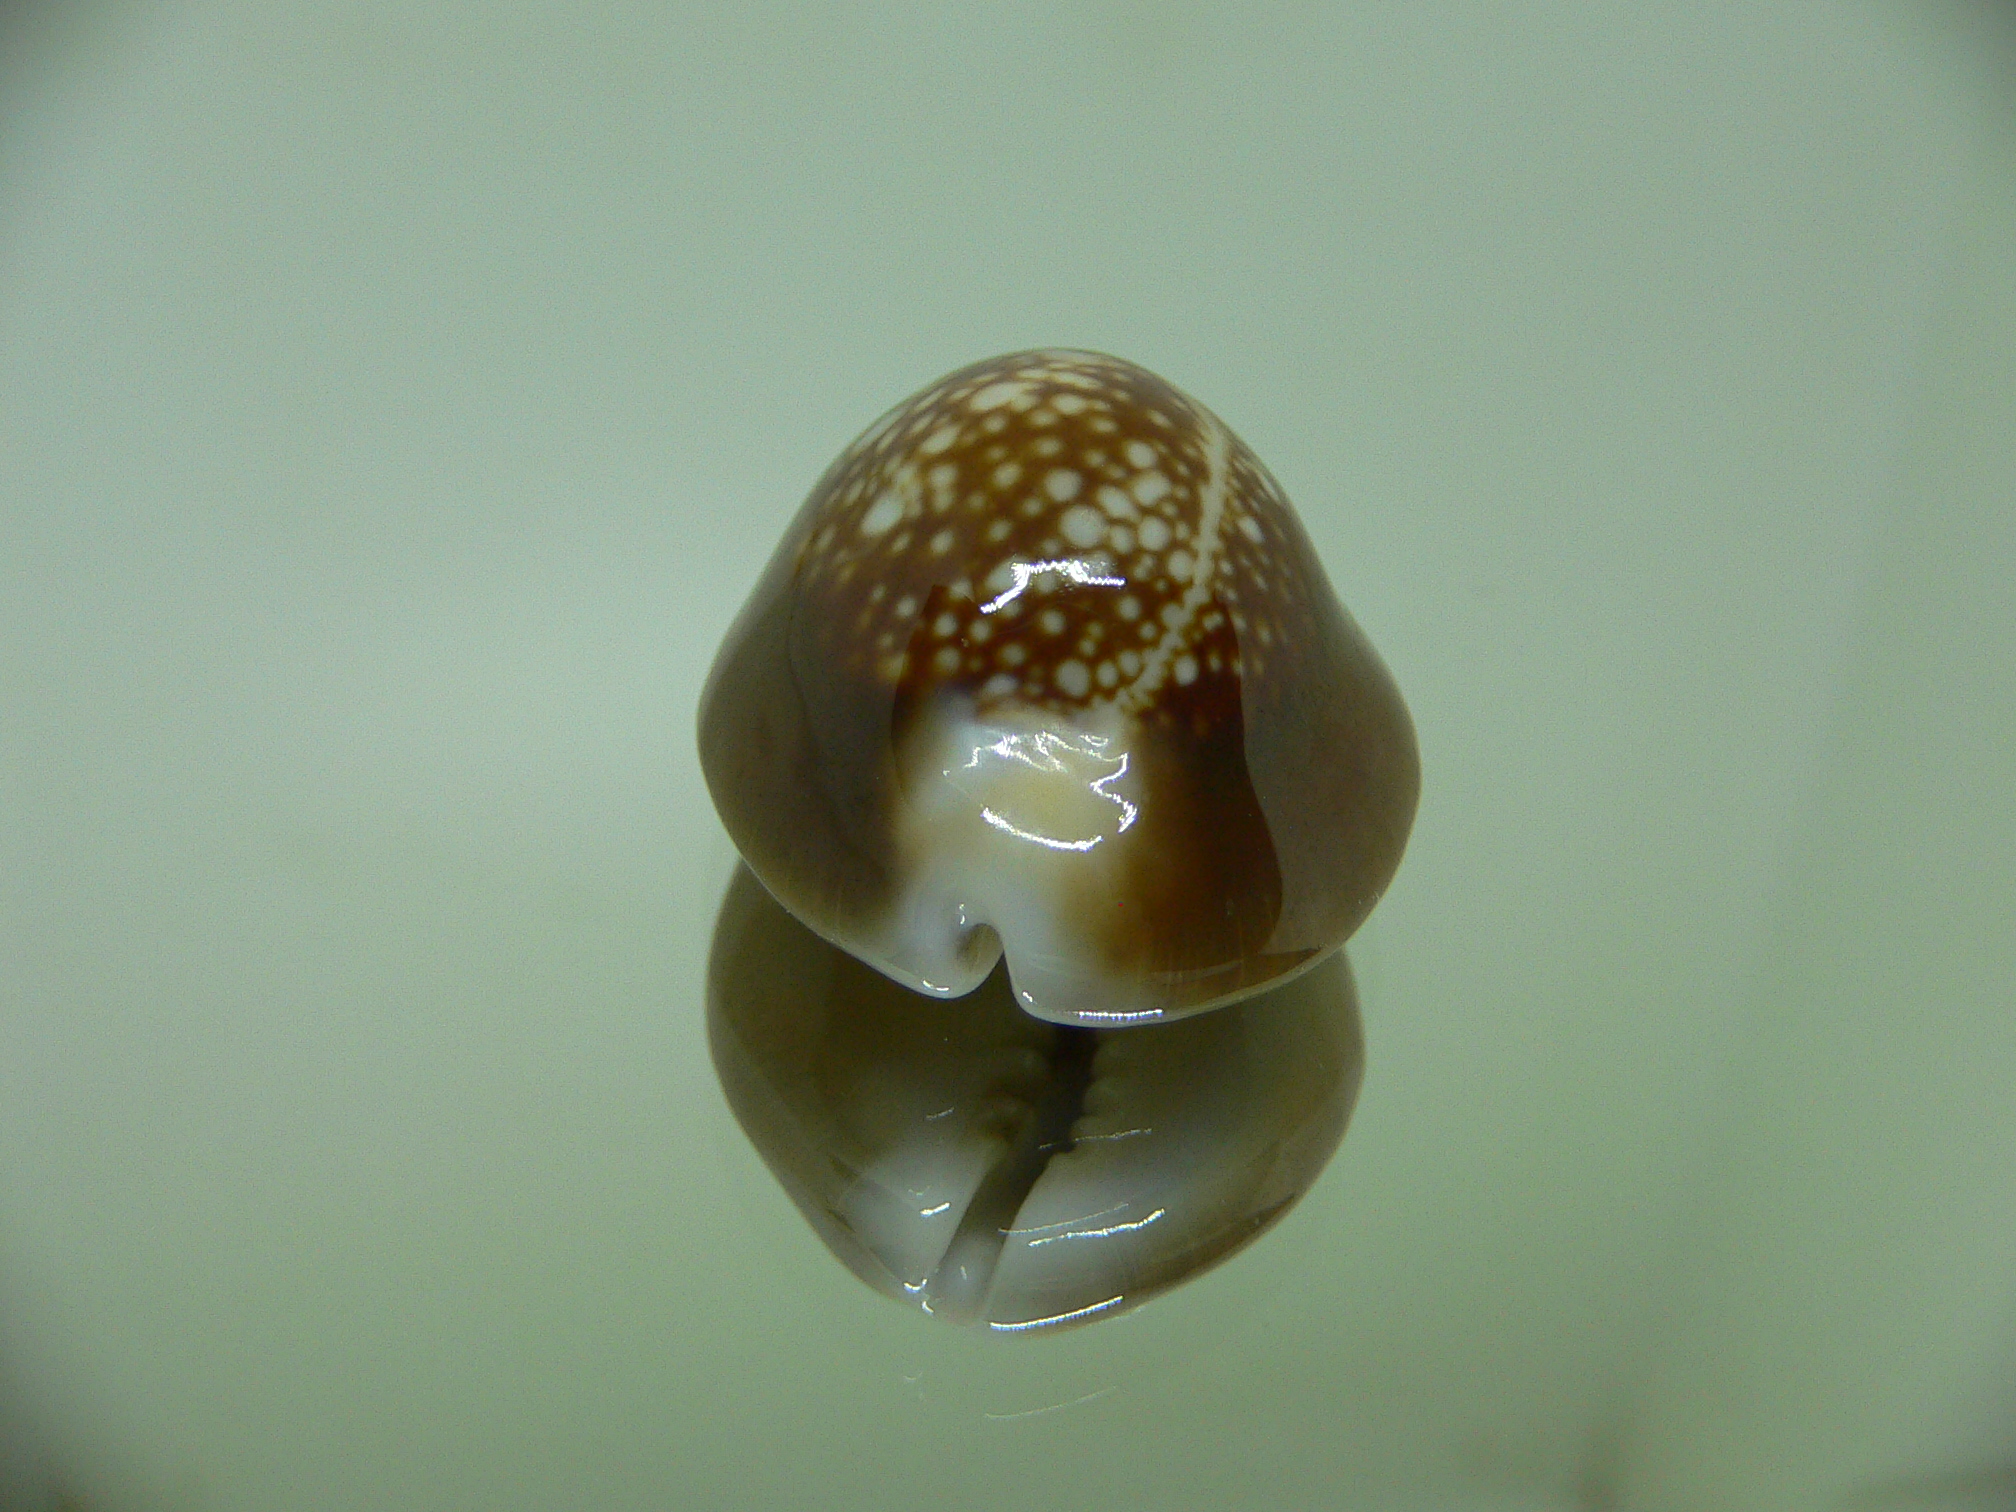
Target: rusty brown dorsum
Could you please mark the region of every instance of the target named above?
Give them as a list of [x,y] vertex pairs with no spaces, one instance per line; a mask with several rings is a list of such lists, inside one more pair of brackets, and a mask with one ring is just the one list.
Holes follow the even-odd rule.
[[948,998],[974,990],[1004,954],[1018,1004],[1056,1023],[1101,1028],[1177,1017],[1225,1004],[1312,965],[1343,942],[1372,909],[1397,867],[1415,809],[1420,771],[1411,722],[1391,677],[1337,600],[1284,494],[1254,454],[1204,407],[1139,366],[1088,351],[1044,350],[1003,356],[956,371],[892,410],[837,458],[798,513],[718,655],[701,700],[699,748],[711,794],[736,844],[765,888],[815,931],[909,988]]

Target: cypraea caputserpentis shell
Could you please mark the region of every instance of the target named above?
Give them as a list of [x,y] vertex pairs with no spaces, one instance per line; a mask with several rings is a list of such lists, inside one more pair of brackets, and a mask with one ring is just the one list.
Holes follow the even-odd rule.
[[742,1124],[821,1236],[863,1279],[939,1314],[1021,1332],[1110,1315],[1219,1259],[1265,1227],[1314,1181],[1342,1133],[1363,1061],[1348,970],[1338,949],[1380,898],[1401,858],[1419,790],[1413,727],[1392,679],[1336,598],[1284,494],[1255,456],[1207,409],[1140,367],[1095,353],[1020,352],[960,370],[898,406],[848,447],[811,491],[722,647],[701,698],[699,741],[708,788],[745,861],[718,924],[709,1000],[716,1067]]
[[1376,903],[1398,864],[1415,808],[1419,768],[1411,723],[1391,677],[1339,604],[1286,498],[1259,461],[1211,412],[1143,369],[1096,353],[1044,350],[998,358],[954,373],[895,409],[850,445],[811,492],[721,649],[701,700],[699,751],[714,802],[749,867],[783,905],[815,931],[909,988],[948,999],[974,991],[1004,955],[1018,1003],[1037,1017],[1090,1028],[1176,1017],[1220,1005],[1312,964],[1347,938]]

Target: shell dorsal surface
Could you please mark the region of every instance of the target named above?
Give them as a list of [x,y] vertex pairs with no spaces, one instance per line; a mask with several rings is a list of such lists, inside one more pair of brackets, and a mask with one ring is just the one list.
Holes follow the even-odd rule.
[[699,746],[711,793],[739,849],[773,896],[819,933],[911,988],[950,997],[974,989],[1004,952],[1018,1003],[1053,1022],[1108,1026],[1171,1017],[1226,1003],[1321,959],[1370,912],[1398,864],[1419,792],[1413,727],[1391,678],[1339,604],[1287,499],[1259,461],[1210,411],[1141,367],[1097,353],[1051,350],[1006,355],[956,372],[897,407],[850,445],[813,489],[723,646],[702,697]]

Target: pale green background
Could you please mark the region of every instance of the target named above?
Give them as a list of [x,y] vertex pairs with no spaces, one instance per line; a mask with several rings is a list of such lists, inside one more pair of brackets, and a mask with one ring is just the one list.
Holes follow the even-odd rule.
[[[173,4],[0,11],[0,1302],[7,1494],[31,1506],[52,1473],[94,1509],[740,1508],[1950,1509],[2016,1505],[2016,129],[2009,14],[1960,4],[822,6]],[[1122,1322],[1008,1344],[951,1331],[873,1297],[822,1250],[727,1116],[702,1041],[702,961],[733,857],[701,790],[689,724],[707,658],[787,517],[832,453],[890,402],[963,361],[1041,342],[1103,347],[1157,368],[1223,414],[1277,472],[1418,719],[1426,798],[1401,877],[1357,947],[1371,1064],[1353,1131],[1319,1187],[1254,1251]]]

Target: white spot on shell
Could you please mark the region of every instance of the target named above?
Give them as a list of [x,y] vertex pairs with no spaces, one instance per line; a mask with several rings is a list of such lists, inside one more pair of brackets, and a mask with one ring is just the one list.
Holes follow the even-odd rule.
[[1138,469],[1145,469],[1151,467],[1157,459],[1157,454],[1152,446],[1141,440],[1129,441],[1125,449],[1129,461]]
[[1095,679],[1101,688],[1111,688],[1117,681],[1118,673],[1112,661],[1105,661],[1100,663],[1095,672]]
[[1137,477],[1130,487],[1135,499],[1144,506],[1154,504],[1168,494],[1170,487],[1168,479],[1161,472],[1148,472]]
[[1174,678],[1178,685],[1186,686],[1195,681],[1198,674],[1198,665],[1193,655],[1185,654],[1176,658],[1172,669]]
[[970,404],[973,409],[983,411],[995,409],[1029,393],[1027,383],[1011,379],[991,383],[973,395]]
[[948,674],[957,670],[960,662],[960,654],[957,648],[948,645],[940,648],[934,658],[934,664],[939,672]]
[[1195,563],[1189,552],[1179,549],[1168,556],[1167,565],[1170,576],[1178,582],[1187,582],[1191,576]]
[[1098,545],[1106,534],[1106,520],[1099,510],[1081,504],[1073,506],[1064,512],[1059,523],[1063,537],[1073,545],[1082,549]]
[[1123,553],[1132,550],[1134,543],[1134,533],[1131,528],[1124,524],[1115,524],[1109,534],[1110,543],[1116,552]]
[[1159,551],[1169,543],[1170,531],[1167,523],[1159,517],[1152,516],[1143,520],[1139,528],[1140,544],[1149,551]]
[[1045,633],[1053,635],[1061,634],[1065,626],[1064,616],[1055,609],[1044,610],[1038,619],[1038,625]]
[[871,505],[859,521],[859,530],[864,536],[874,537],[883,535],[900,522],[904,515],[904,502],[893,493],[882,493]]
[[917,602],[914,596],[906,595],[894,605],[894,616],[900,620],[907,619],[914,615],[917,609]]
[[1082,697],[1090,690],[1090,673],[1082,662],[1074,659],[1065,661],[1057,668],[1055,679],[1058,686],[1067,695],[1075,698]]
[[1108,484],[1100,486],[1095,496],[1101,506],[1115,519],[1130,521],[1139,518],[1139,512],[1133,501],[1117,487]]
[[1002,698],[1015,691],[1018,685],[1018,679],[1009,673],[997,673],[985,681],[978,690],[979,697],[986,699],[997,699]]
[[956,617],[949,612],[942,612],[933,625],[933,632],[938,638],[943,639],[949,638],[956,632],[958,625]]
[[1250,540],[1257,544],[1262,542],[1264,537],[1262,529],[1256,517],[1249,515],[1242,516],[1239,522],[1240,529]]
[[1082,485],[1082,477],[1075,470],[1059,468],[1049,473],[1045,479],[1045,489],[1054,500],[1064,502],[1076,497]]

